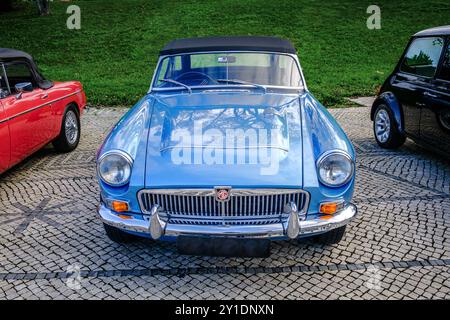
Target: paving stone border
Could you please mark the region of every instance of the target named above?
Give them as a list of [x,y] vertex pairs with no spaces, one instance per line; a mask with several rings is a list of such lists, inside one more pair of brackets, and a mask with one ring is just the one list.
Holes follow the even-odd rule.
[[[372,267],[383,269],[403,269],[419,267],[450,266],[450,259],[437,259],[432,260],[390,261],[376,262],[372,264],[363,263],[345,264],[316,265],[312,266],[301,265],[297,266],[277,267],[234,267],[182,268],[162,269],[164,268],[140,269],[116,270],[100,270],[94,271],[84,270],[80,270],[79,275],[84,278],[112,277],[141,276],[155,276],[162,275],[169,276],[171,275],[181,277],[188,275],[215,274],[228,274],[267,274],[290,273],[306,273],[322,271],[347,270],[367,270]],[[49,272],[47,273],[0,273],[0,280],[23,280],[54,279],[67,279],[75,273],[61,272]]]

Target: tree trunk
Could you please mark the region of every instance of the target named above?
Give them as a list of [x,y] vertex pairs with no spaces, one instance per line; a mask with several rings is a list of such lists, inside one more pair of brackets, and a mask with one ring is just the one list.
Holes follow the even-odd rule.
[[49,0],[36,0],[37,5],[38,7],[38,11],[40,15],[48,15],[49,13]]

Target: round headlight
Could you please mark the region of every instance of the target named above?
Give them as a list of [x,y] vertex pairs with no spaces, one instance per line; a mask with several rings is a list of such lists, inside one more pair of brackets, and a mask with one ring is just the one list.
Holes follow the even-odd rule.
[[350,156],[344,152],[336,151],[324,154],[320,157],[317,163],[318,173],[320,181],[325,185],[331,187],[338,187],[343,185],[350,181],[353,175],[354,171],[354,164]]
[[103,154],[99,159],[97,169],[99,176],[104,183],[114,186],[122,186],[126,184],[129,180],[131,175],[132,165],[132,161],[131,157],[127,154],[123,152],[119,151],[114,151]]

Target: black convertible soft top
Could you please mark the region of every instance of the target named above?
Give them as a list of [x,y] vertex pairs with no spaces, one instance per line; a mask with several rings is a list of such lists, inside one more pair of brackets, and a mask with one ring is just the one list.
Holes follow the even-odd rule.
[[232,36],[228,37],[208,37],[194,38],[178,39],[170,42],[160,51],[160,55],[166,55],[182,53],[195,52],[220,51],[263,51],[295,54],[296,51],[292,43],[288,40],[276,37],[260,36]]
[[31,60],[32,62],[33,58],[30,55],[22,51],[17,50],[13,49],[5,48],[0,48],[0,61],[5,61],[17,59],[22,59]]
[[47,89],[53,86],[52,82],[45,79],[39,71],[37,66],[32,56],[25,52],[13,49],[5,48],[0,48],[0,63],[2,62],[6,63],[14,61],[24,61],[29,65],[38,86],[43,89]]

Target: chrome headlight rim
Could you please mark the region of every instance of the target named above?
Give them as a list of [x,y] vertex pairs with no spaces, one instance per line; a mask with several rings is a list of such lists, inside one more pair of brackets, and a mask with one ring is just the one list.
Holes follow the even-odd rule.
[[[324,152],[318,159],[316,163],[317,173],[320,182],[324,185],[331,188],[338,188],[343,186],[347,184],[353,178],[355,171],[355,164],[351,156],[346,152],[342,150],[329,150],[331,151]],[[347,178],[344,182],[337,184],[331,184],[323,180],[320,174],[320,167],[327,157],[331,156],[334,155],[339,155],[343,156],[348,160],[351,165],[351,171]]]
[[[133,166],[133,160],[131,156],[127,153],[125,151],[119,150],[111,150],[106,152],[100,156],[97,162],[97,174],[101,181],[110,186],[116,187],[120,187],[125,185],[129,183]],[[128,178],[122,182],[120,183],[113,183],[109,182],[106,180],[104,178],[101,174],[100,167],[101,164],[104,159],[112,155],[114,155],[119,156],[126,160],[130,168],[130,174]]]

